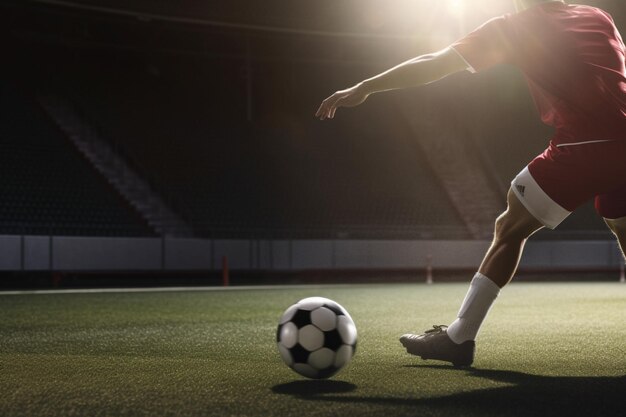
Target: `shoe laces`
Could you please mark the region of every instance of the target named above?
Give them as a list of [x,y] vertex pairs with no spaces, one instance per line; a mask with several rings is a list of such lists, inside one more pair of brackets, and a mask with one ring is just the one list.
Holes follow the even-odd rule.
[[446,330],[449,327],[446,325],[433,325],[433,328],[425,331],[425,334],[438,333],[440,333]]

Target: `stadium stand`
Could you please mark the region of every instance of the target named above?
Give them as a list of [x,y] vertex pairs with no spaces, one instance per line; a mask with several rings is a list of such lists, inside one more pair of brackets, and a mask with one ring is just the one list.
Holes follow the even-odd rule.
[[115,194],[110,186],[104,182],[70,145],[60,132],[37,105],[19,92],[9,80],[0,83],[0,190],[0,234],[119,236],[153,236],[154,234],[137,214],[133,212],[121,198]]
[[[151,181],[195,228],[197,236],[238,237],[242,236],[283,237],[291,235],[302,237],[467,237],[467,231],[415,144],[395,127],[391,111],[381,122],[359,128],[351,116],[332,126],[317,125],[309,111],[304,116],[311,121],[303,122],[285,107],[294,104],[286,97],[272,98],[277,102],[262,106],[255,102],[255,120],[246,120],[242,94],[229,94],[227,90],[241,90],[239,76],[232,77],[233,69],[227,64],[202,77],[194,73],[199,68],[208,68],[205,62],[177,57],[177,66],[161,72],[159,78],[149,77],[141,67],[127,66],[106,76],[83,66],[80,76],[91,89],[63,88],[60,92],[75,91],[71,98],[87,117],[106,127],[107,135]],[[231,103],[224,103],[217,116],[210,109],[216,97],[231,97]],[[267,106],[282,113],[284,118],[276,120],[262,113]],[[380,109],[370,108],[365,118],[375,120]],[[219,79],[221,85],[211,85],[206,79]]]
[[[495,189],[494,207],[501,209],[509,180],[546,145],[550,132],[539,124],[521,77],[506,68],[475,76],[471,83],[449,80],[433,89],[426,87],[417,94],[409,91],[373,98],[356,112],[345,112],[331,123],[318,123],[313,117],[317,103],[334,87],[343,87],[398,62],[399,55],[421,53],[408,42],[401,54],[386,42],[262,33],[111,17],[55,10],[54,20],[39,10],[13,9],[10,24],[15,69],[36,94],[56,96],[71,102],[90,126],[98,125],[98,130],[137,172],[141,174],[201,237],[398,238],[469,238],[477,236],[459,214],[463,204],[451,202],[451,192],[422,145],[431,128],[420,129],[419,124],[445,125],[447,138],[466,142],[463,146],[481,159],[487,181],[480,182]],[[586,208],[563,224],[559,237],[607,236],[603,223]],[[412,131],[406,127],[414,110],[417,127]],[[401,114],[394,109],[407,104],[411,109]],[[424,109],[437,108],[424,121]],[[319,91],[321,84],[330,90]]]

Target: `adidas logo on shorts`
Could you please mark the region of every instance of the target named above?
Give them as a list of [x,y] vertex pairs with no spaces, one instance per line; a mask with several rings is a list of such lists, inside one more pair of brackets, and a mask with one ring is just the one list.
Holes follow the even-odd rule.
[[525,188],[525,186],[521,185],[516,185],[516,187],[521,196],[524,196]]

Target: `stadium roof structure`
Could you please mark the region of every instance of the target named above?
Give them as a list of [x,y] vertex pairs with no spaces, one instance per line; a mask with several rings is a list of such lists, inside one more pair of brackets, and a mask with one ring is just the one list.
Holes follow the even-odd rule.
[[252,2],[248,0],[234,0],[226,2],[170,1],[152,1],[140,0],[129,2],[118,0],[109,1],[97,0],[35,0],[21,1],[7,0],[0,3],[43,11],[66,12],[82,12],[136,19],[142,22],[151,22],[156,21],[250,31],[337,37],[372,38],[406,38],[407,34],[399,31],[399,26],[379,27],[373,31],[371,25],[355,11],[376,9],[377,0],[347,0],[338,5],[334,2],[297,2],[281,0],[269,0],[262,2]]
[[[405,0],[389,3],[383,0],[345,0],[338,2],[331,0],[304,1],[280,0],[251,1],[247,0],[212,1],[182,0],[177,1],[157,0],[57,0],[4,0],[0,3],[14,4],[23,7],[44,7],[111,14],[136,18],[142,21],[165,20],[187,23],[242,28],[240,29],[307,33],[334,36],[370,36],[395,37],[412,36],[408,32],[414,30],[415,26],[446,8],[446,1],[418,0]],[[603,8],[611,13],[619,26],[625,22],[626,12],[620,0],[588,0],[583,3]],[[511,2],[484,0],[475,4],[475,9],[480,9],[482,15],[474,24],[480,23],[486,14],[500,14],[511,10]]]
[[[446,4],[453,0],[400,0],[391,4],[382,0],[321,0],[315,1],[267,0],[262,2],[246,0],[212,1],[184,0],[175,1],[158,0],[0,0],[0,7],[12,13],[5,13],[4,19],[12,20],[11,14],[18,15],[19,24],[10,28],[14,32],[24,29],[36,33],[46,33],[46,28],[41,28],[39,23],[31,24],[30,20],[41,22],[46,15],[53,14],[55,22],[46,26],[72,26],[78,18],[90,18],[77,24],[85,26],[95,20],[119,22],[127,27],[134,22],[138,25],[160,27],[165,26],[216,32],[240,32],[248,36],[291,36],[325,38],[330,42],[341,37],[344,42],[357,41],[372,41],[386,44],[385,50],[391,45],[403,47],[410,46],[409,50],[419,53],[431,48],[433,43],[439,46],[447,44],[493,16],[512,11],[512,3],[499,0],[482,0],[462,17],[446,14]],[[612,14],[618,27],[626,25],[626,13],[621,0],[589,0],[584,3],[602,7]]]

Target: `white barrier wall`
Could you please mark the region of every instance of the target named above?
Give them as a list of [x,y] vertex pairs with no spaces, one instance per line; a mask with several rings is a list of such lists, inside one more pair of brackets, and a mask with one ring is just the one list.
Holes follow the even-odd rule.
[[139,238],[99,238],[77,237],[54,237],[51,242],[52,264],[52,269],[65,271],[74,270],[155,270],[162,269],[163,252],[161,247],[163,242],[159,239]]
[[35,271],[40,270],[48,270],[50,267],[50,252],[49,250],[51,238],[49,237],[33,236],[29,236],[21,239],[23,243],[22,247],[23,261],[24,269]]
[[[230,270],[295,270],[318,269],[404,269],[425,268],[430,261],[434,268],[461,269],[477,268],[490,242],[484,241],[455,241],[313,240],[218,240],[158,238],[49,237],[45,236],[0,236],[0,270],[11,271],[154,271],[161,270],[174,271],[219,270],[222,266],[222,258],[227,257]],[[532,241],[527,244],[521,267],[543,269],[561,269],[566,268],[599,269],[617,268],[623,260],[614,241]]]
[[18,236],[0,236],[0,270],[17,270],[22,269],[22,245],[21,243],[22,239]]

